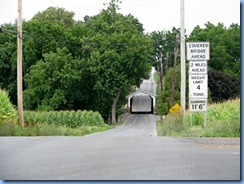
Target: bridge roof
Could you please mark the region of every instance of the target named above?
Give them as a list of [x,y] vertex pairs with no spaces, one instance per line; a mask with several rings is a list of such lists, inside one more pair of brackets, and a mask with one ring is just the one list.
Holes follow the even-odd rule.
[[127,96],[126,97],[126,98],[130,98],[141,93],[143,93],[153,97],[156,97],[157,95],[144,90],[138,89],[140,90],[138,90],[135,92]]

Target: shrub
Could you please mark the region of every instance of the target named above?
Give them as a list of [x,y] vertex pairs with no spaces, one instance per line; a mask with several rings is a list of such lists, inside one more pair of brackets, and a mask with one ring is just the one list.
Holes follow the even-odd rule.
[[0,124],[16,124],[17,122],[17,112],[14,107],[11,103],[9,97],[8,98],[8,93],[5,91],[0,89]]
[[213,102],[221,102],[225,101],[229,99],[234,99],[240,96],[240,80],[236,78],[229,76],[221,72],[213,70],[214,69],[209,69],[208,72],[208,79],[209,77],[208,84],[209,88],[211,92],[211,97]]

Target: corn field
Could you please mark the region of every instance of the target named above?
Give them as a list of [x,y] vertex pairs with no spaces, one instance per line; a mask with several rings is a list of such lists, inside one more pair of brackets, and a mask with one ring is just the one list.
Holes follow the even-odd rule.
[[79,110],[77,111],[25,111],[24,114],[25,124],[30,125],[49,124],[53,124],[62,125],[74,128],[81,126],[87,125],[90,126],[100,126],[104,125],[104,121],[102,117],[99,112],[88,111],[84,110],[84,111]]
[[16,124],[17,122],[17,112],[14,107],[11,103],[9,97],[8,98],[8,93],[5,91],[0,89],[0,125],[3,124]]

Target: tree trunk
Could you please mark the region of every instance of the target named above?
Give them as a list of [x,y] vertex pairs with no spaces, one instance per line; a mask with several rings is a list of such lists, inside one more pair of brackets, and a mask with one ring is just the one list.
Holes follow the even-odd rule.
[[112,123],[116,123],[116,109],[117,103],[119,99],[121,93],[121,89],[120,89],[117,94],[116,98],[113,100],[112,111]]
[[175,105],[174,104],[175,89],[175,85],[176,71],[177,60],[178,50],[178,35],[177,33],[175,45],[174,60],[174,65],[172,79],[172,87],[171,92],[172,90],[171,95],[171,106]]
[[164,74],[167,74],[168,70],[168,53],[167,51],[166,58],[166,73]]
[[163,73],[162,60],[162,52],[160,55],[160,86],[161,92],[163,89]]
[[160,90],[162,91],[163,90],[162,87],[162,64],[161,64],[159,73],[160,85]]

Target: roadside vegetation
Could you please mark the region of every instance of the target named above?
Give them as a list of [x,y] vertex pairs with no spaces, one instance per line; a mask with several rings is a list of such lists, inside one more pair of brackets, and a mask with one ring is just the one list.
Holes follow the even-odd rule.
[[[50,7],[43,11],[36,14],[29,21],[23,21],[23,94],[26,124],[24,128],[17,126],[17,114],[14,106],[17,106],[16,69],[17,58],[16,53],[16,47],[17,23],[5,23],[1,25],[0,38],[0,88],[6,90],[0,102],[2,106],[0,110],[0,120],[1,136],[7,131],[6,135],[26,135],[30,134],[41,135],[45,134],[52,135],[81,135],[101,130],[109,129],[123,112],[121,108],[126,102],[126,97],[130,92],[132,88],[136,88],[145,79],[149,77],[151,66],[155,67],[158,86],[163,86],[157,89],[157,113],[161,116],[167,114],[170,108],[176,103],[180,104],[180,68],[179,39],[180,28],[173,27],[172,30],[154,31],[150,33],[145,33],[142,23],[131,14],[125,15],[119,13],[120,0],[111,0],[99,14],[92,16],[86,15],[83,20],[74,20],[75,13],[56,7]],[[233,23],[227,27],[221,23],[214,25],[208,21],[203,28],[195,27],[190,35],[186,35],[186,42],[209,41],[211,46],[210,51],[211,55],[208,66],[209,103],[223,102],[229,99],[237,99],[240,95],[240,25]],[[83,113],[94,114],[86,109],[92,110],[95,114],[99,112],[104,122],[99,124],[100,119],[90,124],[90,118],[83,120],[74,118]],[[209,117],[214,117],[219,111],[209,108]],[[200,129],[201,125],[196,124],[191,128]],[[194,114],[194,119],[201,119],[200,115]],[[188,90],[185,94],[188,98]],[[210,129],[207,135],[211,135]],[[172,84],[172,76],[174,79]]]
[[203,113],[193,113],[192,118],[192,125],[190,125],[190,115],[188,111],[185,113],[185,119],[181,113],[175,113],[169,114],[161,121],[157,121],[157,128],[158,136],[172,136],[195,137],[240,137],[240,98],[233,100],[229,100],[225,102],[221,103],[214,103],[209,105],[207,113],[207,124],[205,128],[203,126],[204,120]]
[[0,125],[5,124],[16,124],[17,122],[17,113],[8,96],[8,93],[0,88]]
[[93,133],[107,130],[112,128],[115,126],[110,126],[104,123],[104,121],[100,113],[91,111],[79,111],[81,110],[75,111],[24,111],[25,127],[22,127],[17,124],[17,112],[15,108],[11,103],[7,92],[0,89],[0,136],[80,136]]

